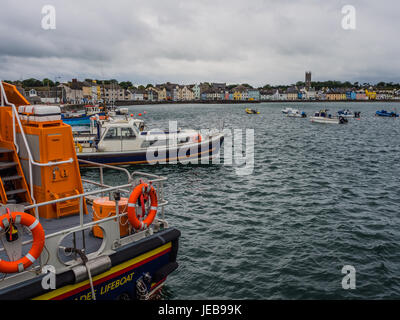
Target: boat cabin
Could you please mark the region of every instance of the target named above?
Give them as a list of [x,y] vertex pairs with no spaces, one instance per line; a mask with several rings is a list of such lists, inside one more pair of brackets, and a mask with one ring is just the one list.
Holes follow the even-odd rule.
[[150,147],[166,147],[169,141],[176,141],[176,145],[190,143],[201,142],[201,137],[198,132],[191,130],[178,130],[177,132],[155,131],[144,131],[144,121],[137,119],[118,119],[110,121],[105,121],[100,128],[102,133],[97,148],[97,152],[118,152],[135,151]]
[[330,114],[328,114],[328,110],[320,110],[320,111],[315,113],[314,116],[315,117],[331,118],[332,118],[332,115]]

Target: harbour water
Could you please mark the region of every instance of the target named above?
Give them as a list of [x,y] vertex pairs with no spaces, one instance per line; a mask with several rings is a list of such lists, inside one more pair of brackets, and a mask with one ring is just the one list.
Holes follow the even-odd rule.
[[[247,176],[238,176],[234,166],[214,165],[174,165],[129,167],[135,169],[168,177],[165,194],[169,204],[166,210],[168,221],[182,232],[178,260],[181,267],[168,278],[164,294],[165,299],[345,299],[349,298],[366,299],[400,298],[400,219],[398,203],[400,195],[399,183],[400,179],[400,123],[398,119],[376,118],[375,111],[383,109],[390,111],[396,107],[395,103],[315,103],[295,104],[271,104],[251,105],[260,111],[261,115],[247,115],[244,111],[247,105],[198,105],[134,106],[129,108],[131,113],[147,112],[144,118],[149,127],[168,128],[168,121],[176,120],[181,128],[218,128],[222,119],[228,129],[255,129],[255,161],[254,174]],[[309,115],[327,106],[332,113],[345,108],[361,112],[361,120],[351,119],[348,125],[311,124],[309,119],[285,118],[280,111],[286,106],[298,108]],[[350,264],[356,268],[356,290],[342,289],[342,267]],[[118,172],[105,171],[106,183],[117,184],[122,176]],[[89,177],[98,172],[84,169],[84,177]]]

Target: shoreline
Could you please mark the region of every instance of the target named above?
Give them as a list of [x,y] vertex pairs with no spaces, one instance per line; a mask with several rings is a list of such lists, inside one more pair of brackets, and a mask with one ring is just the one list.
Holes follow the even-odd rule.
[[[150,105],[158,105],[191,104],[230,104],[247,105],[251,104],[272,103],[286,103],[290,104],[297,103],[334,103],[332,102],[341,103],[391,103],[396,102],[400,103],[400,99],[398,100],[305,100],[277,100],[255,101],[234,101],[224,100],[202,101],[116,101],[114,106],[121,107],[133,106]],[[64,111],[69,111],[82,110],[86,104],[65,104],[60,108]]]
[[[254,101],[232,101],[228,100],[196,101],[116,101],[115,106],[119,107],[124,106],[147,105],[164,105],[187,104],[240,104],[244,105],[249,104],[274,103],[339,103],[396,103],[396,102],[400,103],[400,99],[396,100],[390,99],[392,100],[276,100]],[[66,104],[62,106],[62,110],[77,110],[82,108],[87,104]]]

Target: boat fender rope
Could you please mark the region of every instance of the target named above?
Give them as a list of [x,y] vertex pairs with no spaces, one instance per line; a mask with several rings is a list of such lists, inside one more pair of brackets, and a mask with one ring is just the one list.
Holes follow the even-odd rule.
[[92,294],[93,300],[96,300],[96,297],[94,287],[93,280],[90,269],[89,265],[87,264],[89,260],[83,250],[75,248],[66,248],[63,250],[67,253],[71,252],[77,253],[80,257],[87,271],[90,285]]

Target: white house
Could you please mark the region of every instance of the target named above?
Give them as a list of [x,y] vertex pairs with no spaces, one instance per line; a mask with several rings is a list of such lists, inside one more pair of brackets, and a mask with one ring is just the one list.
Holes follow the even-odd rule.
[[37,91],[34,89],[30,89],[29,92],[29,97],[36,97],[37,95]]

